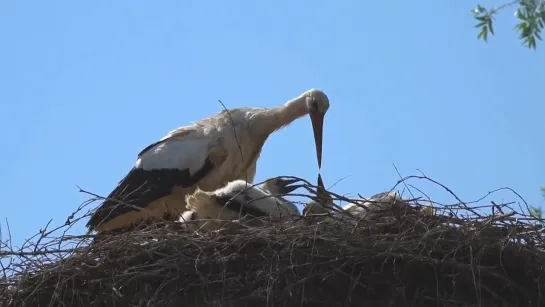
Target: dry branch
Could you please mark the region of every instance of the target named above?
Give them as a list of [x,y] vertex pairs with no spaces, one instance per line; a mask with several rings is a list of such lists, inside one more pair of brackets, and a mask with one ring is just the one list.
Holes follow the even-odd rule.
[[[341,221],[325,222],[304,217],[285,223],[267,223],[265,227],[243,227],[211,233],[184,233],[178,223],[143,225],[131,232],[105,237],[63,235],[51,238],[52,232],[45,229],[41,231],[34,244],[17,251],[9,250],[7,244],[1,244],[0,257],[10,257],[13,261],[4,271],[5,278],[0,281],[0,306],[332,306],[545,306],[545,259],[542,221],[518,213],[507,204],[487,206],[493,215],[478,214],[485,205],[463,203],[452,191],[446,190],[457,198],[457,205],[434,206],[441,209],[436,216],[403,216],[380,221],[371,225],[359,224],[357,228]],[[61,231],[79,221],[74,213]],[[315,187],[306,182],[305,186],[312,192]],[[410,203],[414,207],[422,206],[415,200]],[[334,194],[335,198],[350,201],[342,196]]]

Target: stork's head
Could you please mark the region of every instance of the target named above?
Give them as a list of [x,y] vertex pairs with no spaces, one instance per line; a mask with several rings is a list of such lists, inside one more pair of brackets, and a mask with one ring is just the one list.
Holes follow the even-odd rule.
[[313,200],[307,204],[303,210],[303,215],[315,214],[330,213],[334,205],[333,200],[325,188],[325,187],[320,174],[319,173],[317,183],[317,196],[313,198]]
[[292,184],[299,181],[296,179],[287,179],[277,178],[269,179],[259,186],[261,189],[271,194],[276,195],[284,195],[289,193],[295,190],[301,186],[293,185]]
[[312,89],[301,95],[305,96],[307,109],[312,123],[316,148],[318,167],[321,168],[322,152],[323,126],[324,118],[326,113],[330,106],[328,97],[323,91],[316,89]]

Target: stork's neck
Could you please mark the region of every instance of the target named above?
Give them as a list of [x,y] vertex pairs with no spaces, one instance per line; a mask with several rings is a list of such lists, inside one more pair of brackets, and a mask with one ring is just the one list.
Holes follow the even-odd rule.
[[306,103],[305,96],[300,96],[289,101],[280,107],[265,110],[256,114],[253,121],[254,131],[257,131],[269,134],[288,125],[297,119],[307,114],[308,110]]

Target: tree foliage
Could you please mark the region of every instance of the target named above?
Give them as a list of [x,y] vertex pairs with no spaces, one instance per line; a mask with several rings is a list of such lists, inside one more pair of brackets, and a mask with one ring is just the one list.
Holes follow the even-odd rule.
[[519,22],[514,28],[519,34],[519,38],[524,46],[531,49],[536,49],[537,40],[542,40],[541,35],[541,31],[545,24],[545,0],[516,0],[496,7],[487,9],[480,5],[471,11],[477,21],[476,28],[481,28],[477,38],[488,42],[489,34],[495,35],[494,26],[495,15],[502,10],[516,6],[517,7],[514,13]]
[[530,215],[536,218],[542,218],[542,208],[540,207],[535,206],[531,206],[529,207],[530,211]]
[[[534,206],[530,206],[530,214],[535,217],[538,218],[542,218],[543,214],[542,213],[542,208],[540,207]],[[544,198],[545,198],[545,187],[541,187],[541,192]]]

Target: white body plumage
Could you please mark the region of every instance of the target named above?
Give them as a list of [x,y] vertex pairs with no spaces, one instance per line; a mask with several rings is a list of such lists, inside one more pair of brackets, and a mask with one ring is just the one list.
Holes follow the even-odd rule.
[[374,195],[368,199],[364,202],[359,204],[354,203],[350,203],[344,206],[342,206],[342,210],[347,212],[351,214],[357,218],[362,218],[368,220],[375,220],[385,216],[392,215],[392,212],[389,210],[395,202],[402,205],[408,205],[400,196],[396,191],[391,191],[389,192],[385,192]]
[[[266,186],[255,186],[242,180],[237,180],[229,182],[226,186],[211,192],[208,192],[198,189],[186,198],[188,211],[182,213],[179,220],[188,229],[194,229],[194,227],[208,231],[219,229],[225,224],[223,221],[231,221],[239,219],[243,216],[248,215],[252,217],[269,217],[277,219],[287,218],[294,215],[300,215],[298,208],[292,203],[271,195]],[[191,223],[185,223],[190,221],[194,221]]]
[[289,101],[281,107],[269,109],[261,108],[237,108],[225,111],[192,124],[171,131],[163,138],[147,147],[139,153],[135,166],[119,183],[104,202],[92,216],[87,225],[88,229],[102,232],[125,227],[139,220],[151,218],[158,219],[177,217],[186,209],[185,196],[196,190],[213,191],[230,181],[237,180],[253,182],[256,171],[256,164],[261,152],[262,147],[270,134],[306,114],[310,115],[313,124],[319,167],[321,163],[321,145],[323,118],[329,106],[329,100],[323,91],[312,89]]

